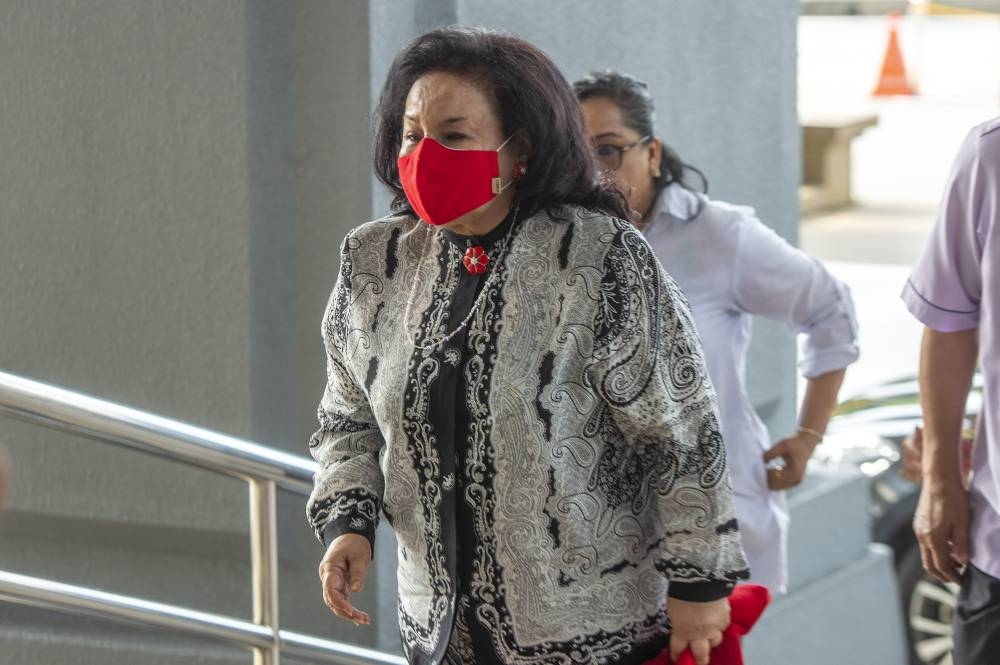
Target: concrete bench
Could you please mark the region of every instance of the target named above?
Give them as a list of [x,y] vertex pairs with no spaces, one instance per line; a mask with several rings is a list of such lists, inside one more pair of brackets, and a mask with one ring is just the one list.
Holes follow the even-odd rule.
[[851,189],[851,141],[865,130],[878,124],[878,118],[874,115],[857,115],[851,116],[807,117],[801,119],[803,172],[800,190],[800,207],[803,215],[829,209],[846,206],[852,204]]

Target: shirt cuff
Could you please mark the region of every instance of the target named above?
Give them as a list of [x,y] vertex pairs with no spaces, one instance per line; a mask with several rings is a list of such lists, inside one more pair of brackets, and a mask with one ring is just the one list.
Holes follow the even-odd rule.
[[364,536],[369,542],[373,559],[374,555],[375,525],[371,521],[356,515],[352,516],[344,516],[333,519],[324,527],[322,534],[322,539],[325,547],[327,547],[338,537],[345,534],[355,534]]
[[689,582],[682,582],[670,581],[668,588],[668,597],[690,602],[709,602],[729,597],[735,587],[735,583],[723,580],[713,580],[711,581]]
[[850,342],[816,350],[806,348],[799,366],[803,376],[807,379],[812,379],[833,371],[845,369],[859,358],[860,352],[857,344]]
[[963,331],[978,327],[980,318],[978,309],[967,311],[961,311],[945,308],[935,304],[918,291],[911,281],[907,281],[903,291],[901,297],[911,314],[926,326],[936,331],[946,333]]

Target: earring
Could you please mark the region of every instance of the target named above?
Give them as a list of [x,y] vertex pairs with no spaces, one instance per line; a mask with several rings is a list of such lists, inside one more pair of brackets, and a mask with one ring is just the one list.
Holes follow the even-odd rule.
[[520,161],[515,162],[511,176],[513,180],[518,181],[524,178],[527,173],[527,165]]

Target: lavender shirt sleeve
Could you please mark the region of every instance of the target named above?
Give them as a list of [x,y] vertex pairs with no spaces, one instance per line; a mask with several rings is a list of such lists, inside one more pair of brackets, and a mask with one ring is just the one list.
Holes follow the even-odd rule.
[[982,292],[982,275],[981,266],[984,230],[979,222],[983,205],[998,196],[997,174],[984,167],[979,155],[980,131],[974,130],[966,139],[955,161],[940,207],[936,223],[926,247],[904,288],[902,297],[910,312],[925,325],[940,332],[955,332],[978,327],[980,316],[980,300]]

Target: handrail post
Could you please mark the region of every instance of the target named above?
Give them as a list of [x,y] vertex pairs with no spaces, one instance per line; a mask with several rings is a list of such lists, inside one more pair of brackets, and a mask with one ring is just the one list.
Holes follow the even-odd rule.
[[254,648],[254,665],[280,665],[280,659],[277,529],[276,484],[273,480],[257,480],[249,480],[251,535],[251,550],[253,597],[253,622],[271,630],[274,644],[268,649]]

